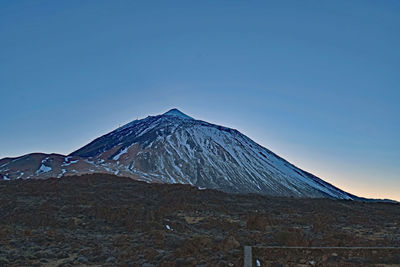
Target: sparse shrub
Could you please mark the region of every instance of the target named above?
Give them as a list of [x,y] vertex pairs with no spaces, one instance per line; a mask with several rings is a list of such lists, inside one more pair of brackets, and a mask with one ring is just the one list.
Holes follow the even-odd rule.
[[289,230],[284,230],[275,232],[273,236],[275,242],[280,245],[285,246],[307,246],[309,245],[309,241],[306,237],[302,229],[291,229]]
[[269,216],[265,214],[252,214],[247,216],[246,225],[246,229],[253,230],[265,231],[268,227],[272,225],[271,220]]

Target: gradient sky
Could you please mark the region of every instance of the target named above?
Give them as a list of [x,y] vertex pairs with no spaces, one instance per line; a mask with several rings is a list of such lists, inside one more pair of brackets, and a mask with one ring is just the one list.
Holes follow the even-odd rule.
[[34,152],[69,153],[94,139],[134,119],[162,113],[175,106],[192,117],[237,129],[259,143],[301,168],[311,172],[347,191],[365,197],[400,199],[400,1],[350,1],[100,1],[21,1],[0,1],[0,87],[1,103],[0,158]]

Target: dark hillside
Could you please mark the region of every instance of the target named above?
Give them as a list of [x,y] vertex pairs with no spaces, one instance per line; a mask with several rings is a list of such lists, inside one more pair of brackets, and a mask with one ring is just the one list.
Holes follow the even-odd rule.
[[0,183],[0,266],[42,265],[47,266],[69,266],[81,264],[98,265],[151,266],[243,266],[243,245],[332,246],[400,246],[400,205],[387,203],[367,203],[351,201],[320,199],[275,198],[257,195],[239,195],[210,190],[200,190],[189,185],[173,184],[149,184],[110,175],[87,175],[79,177],[69,177],[60,179],[7,181]]

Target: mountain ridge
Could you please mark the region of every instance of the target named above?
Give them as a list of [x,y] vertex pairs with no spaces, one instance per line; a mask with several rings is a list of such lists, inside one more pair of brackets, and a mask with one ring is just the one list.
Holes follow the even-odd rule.
[[[9,179],[47,178],[89,173],[109,173],[149,182],[174,183],[187,183],[198,187],[216,189],[228,192],[241,193],[257,193],[280,196],[313,197],[328,197],[344,199],[356,199],[354,195],[345,192],[310,173],[302,170],[276,154],[258,144],[237,130],[195,119],[174,108],[160,115],[152,116],[130,122],[106,134],[95,139],[86,145],[66,156],[55,154],[51,154],[47,156],[32,154],[22,156],[30,160],[31,170],[10,169],[10,161],[4,163],[4,158],[0,162],[0,175]],[[20,158],[11,161],[18,162]]]

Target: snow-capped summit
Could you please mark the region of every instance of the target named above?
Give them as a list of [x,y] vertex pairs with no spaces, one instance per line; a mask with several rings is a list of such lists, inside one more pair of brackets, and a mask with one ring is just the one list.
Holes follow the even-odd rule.
[[175,108],[174,108],[170,110],[163,114],[163,115],[170,116],[175,116],[186,119],[193,119],[193,118],[183,113],[179,110]]
[[[252,140],[238,131],[233,129],[194,119],[186,115],[177,109],[172,109],[163,114],[133,121],[111,132],[96,139],[68,156],[42,154],[26,158],[33,166],[31,170],[23,169],[20,159],[6,159],[0,160],[0,176],[8,179],[58,177],[76,174],[99,172],[116,174],[150,182],[191,184],[200,188],[209,188],[238,193],[258,193],[279,196],[314,197],[329,197],[343,199],[351,199],[355,197],[343,191],[315,176],[298,168]],[[46,170],[44,173],[42,165],[43,159],[46,164]],[[12,166],[19,166],[19,171]]]

